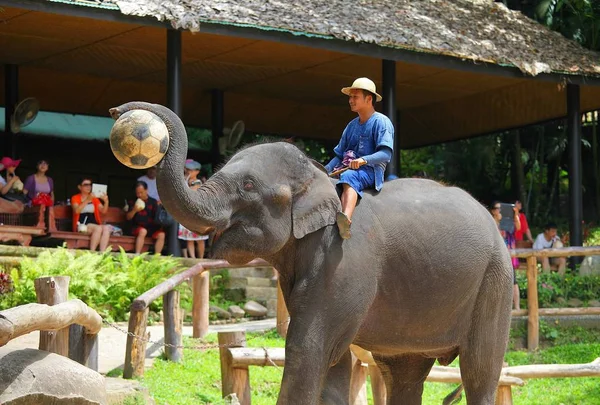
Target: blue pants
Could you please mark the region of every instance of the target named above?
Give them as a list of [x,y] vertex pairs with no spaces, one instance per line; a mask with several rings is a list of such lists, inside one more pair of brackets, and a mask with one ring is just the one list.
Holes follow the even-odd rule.
[[365,165],[356,170],[349,169],[344,172],[340,174],[340,179],[338,183],[338,187],[343,187],[342,184],[347,184],[355,190],[360,198],[362,198],[362,191],[365,189],[375,189],[375,176],[373,167],[367,166]]

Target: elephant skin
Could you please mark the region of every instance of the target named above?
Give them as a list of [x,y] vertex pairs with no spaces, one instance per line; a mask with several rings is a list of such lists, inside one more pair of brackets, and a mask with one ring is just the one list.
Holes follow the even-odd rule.
[[385,380],[388,404],[421,404],[423,382],[436,359],[446,365],[460,354],[460,366],[468,405],[493,405],[508,338],[512,291],[512,267],[506,246],[487,210],[463,190],[422,179],[400,179],[387,182],[379,193],[367,191],[354,212],[351,239],[341,240],[335,221],[336,214],[341,208],[336,188],[321,166],[313,163],[294,145],[283,142],[255,145],[239,151],[197,191],[189,190],[182,173],[187,151],[187,139],[183,124],[171,111],[162,106],[138,102],[125,104],[110,111],[114,118],[131,109],[150,110],[162,118],[170,132],[170,147],[158,168],[157,183],[162,203],[178,222],[196,232],[215,231],[212,255],[237,264],[260,258],[270,261],[279,272],[282,290],[291,318],[286,341],[286,363],[277,405],[348,404],[351,367],[350,343],[370,352]]

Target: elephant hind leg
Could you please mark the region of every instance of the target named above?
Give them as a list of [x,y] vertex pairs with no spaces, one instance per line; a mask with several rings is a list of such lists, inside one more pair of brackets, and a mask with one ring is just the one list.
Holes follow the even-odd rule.
[[405,354],[396,356],[386,356],[386,357],[374,355],[375,360],[383,376],[387,390],[387,405],[420,405],[422,401],[423,385],[425,380],[435,361],[435,358],[427,358],[417,354]]
[[472,322],[468,333],[465,337],[465,342],[461,343],[459,350],[461,375],[468,405],[493,405],[508,340],[510,324],[510,314],[512,303],[512,268],[507,259],[496,264],[491,264],[483,280],[471,318]]

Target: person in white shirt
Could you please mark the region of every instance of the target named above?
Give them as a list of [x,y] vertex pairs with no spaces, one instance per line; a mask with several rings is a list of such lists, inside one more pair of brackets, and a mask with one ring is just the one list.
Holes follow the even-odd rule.
[[146,175],[142,176],[137,179],[139,181],[144,181],[147,185],[147,192],[149,196],[156,200],[160,203],[160,198],[157,190],[156,179],[157,170],[155,166],[154,166],[147,169]]
[[[542,233],[538,234],[533,245],[533,249],[546,249],[563,247],[562,241],[560,239],[557,234],[557,226],[553,223],[548,223],[544,228]],[[566,267],[566,257],[554,258],[542,257],[537,259],[542,265],[542,270],[545,272],[550,272],[555,265],[559,274],[564,276]]]

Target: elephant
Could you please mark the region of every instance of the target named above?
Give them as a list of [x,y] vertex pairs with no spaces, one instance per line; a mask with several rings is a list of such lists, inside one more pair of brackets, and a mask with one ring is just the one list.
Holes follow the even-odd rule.
[[170,137],[170,146],[158,167],[157,184],[162,203],[176,220],[194,232],[215,232],[211,255],[239,265],[260,257],[272,264],[279,272],[282,291],[291,318],[285,345],[285,367],[277,405],[348,404],[351,361],[349,346],[353,344],[371,352],[384,377],[388,404],[421,404],[424,381],[436,359],[445,366],[460,355],[460,368],[468,405],[493,405],[510,328],[513,273],[509,252],[489,212],[464,190],[430,180],[405,178],[386,182],[380,192],[366,191],[353,216],[351,239],[342,240],[335,221],[341,205],[335,184],[320,165],[310,159],[293,144],[285,142],[256,144],[241,149],[196,191],[188,188],[182,173],[187,151],[187,136],[181,120],[168,108],[155,104],[131,102],[109,110],[114,119],[133,109],[149,110],[159,116],[166,124]]

